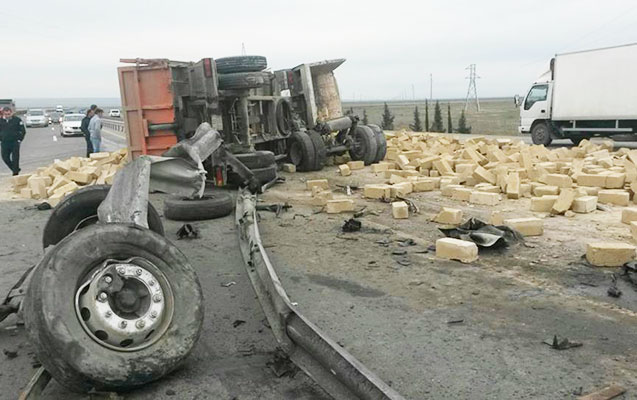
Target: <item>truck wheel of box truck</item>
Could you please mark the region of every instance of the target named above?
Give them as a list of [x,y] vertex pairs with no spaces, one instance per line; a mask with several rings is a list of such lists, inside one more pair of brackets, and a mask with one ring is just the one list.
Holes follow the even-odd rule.
[[537,145],[541,145],[548,146],[552,141],[549,125],[545,122],[536,122],[531,129],[531,135],[533,143]]

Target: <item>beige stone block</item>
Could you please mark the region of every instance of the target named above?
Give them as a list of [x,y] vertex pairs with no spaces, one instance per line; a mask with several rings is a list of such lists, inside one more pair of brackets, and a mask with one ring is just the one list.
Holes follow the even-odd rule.
[[31,197],[37,199],[44,199],[47,197],[46,184],[45,179],[41,177],[34,176],[28,179],[28,186],[31,191]]
[[403,201],[399,201],[397,202],[392,202],[392,214],[394,219],[405,219],[409,217],[409,208],[407,204]]
[[598,195],[598,202],[604,204],[612,204],[622,206],[627,206],[629,203],[630,196],[628,192],[623,190],[611,189],[599,190]]
[[585,186],[598,187],[603,188],[606,184],[606,176],[594,174],[585,174],[584,173],[577,175],[576,181],[579,186]]
[[531,203],[530,210],[534,212],[550,212],[552,208],[558,197],[557,195],[545,195],[538,197],[531,197]]
[[[82,159],[75,157],[72,158],[66,161],[66,163],[68,166],[70,171],[75,171],[82,167],[81,160]],[[93,154],[98,154],[96,153],[95,153]]]
[[518,172],[512,172],[507,175],[506,186],[506,193],[507,197],[513,199],[517,199],[521,196],[520,191],[520,178]]
[[391,186],[384,184],[368,184],[363,186],[363,195],[365,198],[378,199],[389,199],[391,196]]
[[350,167],[347,164],[343,164],[338,166],[339,172],[341,176],[348,176],[352,174]]
[[476,179],[482,182],[487,182],[494,185],[496,184],[496,176],[491,172],[487,170],[483,167],[479,166],[475,168],[475,169],[472,176]]
[[446,160],[441,158],[433,162],[433,166],[440,175],[449,175],[453,174],[453,170],[449,164],[450,163]]
[[318,192],[314,193],[313,194],[311,204],[317,206],[324,206],[326,205],[328,200],[332,200],[334,198],[333,193],[329,190],[319,190]]
[[543,185],[541,186],[537,186],[534,190],[534,194],[535,196],[554,195],[558,195],[559,193],[559,188],[556,186]]
[[291,173],[295,173],[296,171],[296,165],[295,165],[291,163],[286,163],[282,164],[282,169],[284,172]]
[[457,209],[446,207],[442,207],[441,211],[434,217],[433,221],[438,223],[452,225],[458,225],[462,223],[463,211],[459,209]]
[[326,206],[326,212],[329,214],[334,214],[346,212],[353,212],[355,204],[352,199],[335,199],[331,200],[328,200]]
[[66,177],[71,180],[81,184],[86,184],[90,182],[93,178],[93,176],[94,175],[86,173],[72,170],[65,174]]
[[71,193],[78,189],[79,187],[75,182],[71,182],[67,184],[60,187],[53,192],[53,196],[60,194],[64,194],[65,195],[69,193]]
[[371,165],[373,173],[377,173],[389,170],[390,164],[385,162],[379,162],[381,163],[373,164]]
[[606,175],[605,188],[610,189],[620,189],[624,187],[624,185],[626,178],[626,174],[624,173],[613,173]]
[[452,195],[452,199],[462,201],[469,201],[471,194],[474,191],[471,189],[462,187],[454,190],[453,191]]
[[109,152],[96,152],[98,153],[94,153],[90,154],[90,159],[93,160],[98,160],[107,158],[111,155],[110,154]]
[[531,189],[531,185],[527,183],[523,183],[521,184],[520,185],[520,195],[523,197],[531,197],[532,195]]
[[464,263],[469,263],[478,259],[478,248],[476,244],[472,242],[451,238],[441,238],[436,241],[436,257],[440,258],[460,261]]
[[589,263],[595,266],[608,267],[618,267],[635,258],[635,246],[629,244],[616,242],[594,242],[587,245],[586,257]]
[[499,203],[500,199],[500,194],[496,193],[483,192],[479,191],[473,191],[470,195],[469,202],[474,204],[487,205],[495,205]]
[[464,186],[457,184],[450,184],[442,186],[442,179],[440,182],[441,186],[440,187],[441,191],[441,195],[447,197],[452,197],[454,191],[459,188],[464,188]]
[[413,182],[412,181],[413,191],[416,192],[422,192],[433,191],[435,188],[435,182],[431,180],[427,179],[420,179]]
[[23,174],[19,175],[13,176],[12,177],[11,179],[13,186],[23,186],[27,184],[27,180],[33,175],[30,174]]
[[575,193],[573,189],[562,188],[560,193],[551,210],[551,213],[556,214],[562,214],[569,210],[575,198]]
[[574,199],[572,206],[572,210],[577,213],[589,213],[596,210],[597,204],[597,200],[598,200],[597,196],[582,196]]
[[20,197],[27,199],[31,199],[32,197],[32,191],[29,187],[25,187],[20,190]]
[[348,161],[346,165],[348,166],[351,171],[364,169],[365,165],[363,161]]
[[405,177],[403,177],[399,175],[392,174],[389,180],[390,184],[400,183],[409,181],[410,180]]
[[629,207],[622,209],[621,222],[627,224],[628,224],[633,221],[637,221],[637,207]]
[[556,186],[562,188],[571,188],[573,183],[573,182],[570,176],[561,174],[547,174],[545,183],[550,186]]
[[315,186],[321,187],[323,189],[329,189],[328,179],[318,179],[316,180],[307,180],[306,182],[306,186],[307,190],[311,190]]
[[58,193],[60,194],[55,194],[51,196],[47,199],[47,203],[52,207],[56,207],[64,197],[65,195],[62,193]]
[[390,186],[390,193],[392,198],[394,198],[398,196],[402,197],[407,195],[413,191],[413,186],[411,182],[400,182],[402,183],[397,183]]
[[520,218],[508,219],[504,220],[504,224],[511,227],[519,232],[524,236],[538,236],[543,234],[543,220],[538,218],[531,217],[527,218]]
[[629,225],[631,230],[632,237],[634,242],[637,242],[637,221],[631,221]]

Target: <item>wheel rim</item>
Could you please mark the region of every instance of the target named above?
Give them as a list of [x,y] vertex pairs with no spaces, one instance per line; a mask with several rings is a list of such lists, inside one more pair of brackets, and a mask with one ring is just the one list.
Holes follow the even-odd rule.
[[77,290],[75,296],[75,306],[78,319],[83,328],[92,339],[104,347],[119,351],[138,351],[155,343],[166,331],[171,323],[174,311],[174,299],[172,290],[166,277],[153,263],[141,257],[134,257],[124,261],[107,260],[89,273],[89,277]]
[[546,139],[546,129],[542,126],[540,126],[536,128],[536,136],[539,142],[540,142],[544,143]]
[[298,166],[300,165],[303,157],[302,153],[301,144],[295,141],[290,147],[289,154],[290,161],[295,165]]
[[364,156],[366,151],[365,147],[365,143],[363,139],[362,140],[362,135],[355,135],[353,139],[352,146],[351,151],[352,149],[352,157],[358,160],[362,159]]

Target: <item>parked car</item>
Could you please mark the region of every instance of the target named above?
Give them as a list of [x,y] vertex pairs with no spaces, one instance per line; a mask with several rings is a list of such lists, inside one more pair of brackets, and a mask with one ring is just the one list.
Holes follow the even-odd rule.
[[54,124],[58,124],[61,123],[61,114],[57,112],[54,111],[49,114],[50,123]]
[[109,117],[115,117],[120,118],[121,114],[119,109],[111,109],[109,112]]
[[75,136],[82,136],[83,134],[80,129],[82,119],[84,118],[84,114],[79,114],[68,114],[64,115],[61,123],[60,130],[60,135],[64,137]]
[[26,120],[26,127],[35,127],[37,126],[44,127],[48,126],[49,122],[48,118],[45,113],[43,109],[31,109],[27,111]]

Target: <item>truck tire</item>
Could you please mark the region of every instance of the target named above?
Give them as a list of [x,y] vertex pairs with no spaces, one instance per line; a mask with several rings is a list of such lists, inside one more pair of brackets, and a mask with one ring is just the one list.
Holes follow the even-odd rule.
[[232,57],[228,57],[220,58],[215,60],[216,67],[218,74],[223,74],[245,72],[258,72],[267,68],[267,61],[266,57],[260,56],[234,56]]
[[314,166],[312,170],[317,171],[322,170],[325,165],[327,157],[326,152],[326,146],[321,134],[313,130],[307,131],[307,133],[312,141],[314,147],[315,155],[315,162]]
[[234,204],[232,198],[229,194],[216,189],[215,191],[206,192],[203,197],[199,199],[177,198],[170,198],[165,200],[164,205],[164,214],[166,218],[178,221],[190,221],[214,219],[226,216],[233,212]]
[[571,137],[569,138],[571,141],[575,146],[579,146],[580,142],[587,138],[583,136],[577,136],[575,137]]
[[278,175],[277,174],[277,165],[275,164],[268,167],[262,168],[253,169],[251,170],[261,185],[263,185],[277,179]]
[[276,164],[274,153],[269,151],[255,151],[250,153],[234,154],[235,157],[244,164],[247,168],[252,169],[269,167]]
[[364,161],[364,165],[369,165],[375,162],[376,156],[377,158],[378,149],[376,136],[372,130],[372,129],[364,125],[361,125],[356,127],[353,133],[351,133],[352,137],[352,143],[349,152],[351,159],[357,161],[359,160]]
[[[66,197],[55,207],[46,224],[43,231],[43,248],[56,244],[75,231],[98,222],[97,214],[97,210],[99,206],[106,197],[110,189],[110,185],[94,185],[85,187]],[[148,225],[151,230],[163,236],[164,234],[164,228],[159,213],[149,201],[147,211]]]
[[316,156],[313,142],[308,133],[301,131],[294,131],[288,140],[288,157],[291,163],[295,165],[299,171],[312,171],[316,164]]
[[383,131],[381,127],[377,125],[373,124],[368,124],[367,126],[372,129],[375,135],[377,144],[377,153],[375,159],[375,163],[382,161],[385,158],[387,149],[387,144],[385,136]]
[[533,126],[531,132],[532,142],[536,145],[541,145],[548,146],[552,141],[550,129],[548,125],[544,122],[540,122]]
[[270,73],[262,72],[244,72],[240,73],[223,74],[218,76],[219,89],[223,90],[242,89],[248,89],[257,88],[266,85],[270,80]]
[[[68,389],[76,392],[101,391],[120,391],[135,388],[158,379],[172,371],[182,363],[189,354],[199,338],[203,320],[203,301],[200,283],[192,267],[180,250],[162,236],[144,228],[130,224],[110,223],[90,226],[67,237],[46,254],[35,269],[24,300],[24,316],[26,329],[38,359],[55,380]],[[109,301],[99,301],[103,292]],[[91,298],[92,293],[101,294]]]
[[279,133],[283,136],[289,136],[292,132],[292,112],[290,102],[287,98],[281,98],[277,100],[275,108],[275,117],[277,126]]

